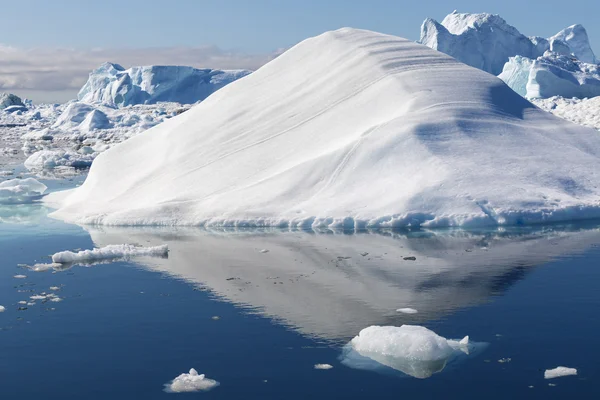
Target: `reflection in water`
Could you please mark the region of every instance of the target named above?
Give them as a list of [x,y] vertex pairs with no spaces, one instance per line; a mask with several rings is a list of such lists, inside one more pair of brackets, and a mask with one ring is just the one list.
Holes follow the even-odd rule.
[[21,224],[37,224],[48,215],[48,209],[39,203],[34,203],[30,204],[0,205],[0,223]]
[[[581,251],[600,240],[600,232],[596,227],[561,230],[554,228],[469,233],[462,231],[402,234],[386,232],[353,234],[317,234],[304,232],[212,231],[185,229],[87,227],[96,246],[125,243],[149,246],[168,244],[170,251],[168,259],[141,258],[136,261],[149,269],[175,276],[209,289],[225,300],[247,307],[311,337],[346,343],[362,329],[371,325],[388,325],[417,324],[446,314],[460,308],[486,301],[492,295],[500,293],[527,273],[530,268],[567,253]],[[418,309],[419,314],[403,314],[395,311],[403,306]]]

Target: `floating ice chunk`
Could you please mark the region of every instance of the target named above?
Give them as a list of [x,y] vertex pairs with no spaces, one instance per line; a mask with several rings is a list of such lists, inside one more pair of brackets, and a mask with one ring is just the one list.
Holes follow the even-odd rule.
[[92,250],[85,250],[77,252],[66,251],[55,253],[52,257],[53,263],[61,263],[92,262],[102,260],[125,258],[137,256],[152,256],[159,257],[168,255],[168,246],[164,245],[152,247],[137,247],[133,245],[125,244],[119,245],[111,245],[101,248],[96,248]]
[[204,374],[200,374],[193,368],[187,373],[183,373],[170,382],[165,385],[165,391],[169,393],[180,393],[189,392],[208,391],[220,385],[218,381],[206,378]]
[[5,312],[5,307],[0,305],[0,313]]
[[32,178],[28,178],[24,179],[12,179],[0,183],[0,204],[18,204],[29,203],[42,198],[47,188],[44,184]]
[[401,308],[396,310],[398,312],[406,314],[414,314],[418,313],[418,310],[411,308]]
[[31,298],[29,299],[36,300],[45,300],[46,298],[46,296],[44,295],[34,295],[29,297]]
[[28,277],[25,275],[15,275],[14,278],[17,279],[25,279]]
[[553,369],[546,370],[544,373],[544,378],[546,379],[550,379],[567,376],[573,375],[577,375],[577,369],[560,366]]
[[329,364],[315,364],[314,367],[314,369],[321,370],[328,370],[333,368],[333,366]]
[[413,377],[423,379],[443,370],[450,359],[463,353],[468,355],[470,345],[468,335],[460,341],[447,339],[426,328],[421,326],[404,325],[400,327],[388,326],[373,326],[363,329],[346,347],[342,362],[349,366],[362,369],[376,369],[382,365],[402,372]]
[[96,153],[88,154],[83,154],[70,150],[41,150],[29,156],[23,165],[30,171],[37,171],[53,169],[60,167],[68,167],[78,169],[89,168],[97,155]]
[[53,291],[57,291],[60,290],[60,287],[54,286],[50,287],[49,289]]

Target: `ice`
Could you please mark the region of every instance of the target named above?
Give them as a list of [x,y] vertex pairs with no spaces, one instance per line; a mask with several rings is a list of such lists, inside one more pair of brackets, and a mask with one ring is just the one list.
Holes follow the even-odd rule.
[[21,99],[17,96],[13,94],[9,93],[0,93],[0,110],[6,109],[7,107],[14,106],[24,106],[24,105]]
[[168,253],[168,246],[165,245],[149,247],[142,247],[126,244],[110,245],[100,248],[96,248],[92,250],[85,250],[77,252],[66,251],[55,253],[52,257],[52,262],[62,264],[67,263],[90,262],[102,260],[133,257],[136,256],[166,256]]
[[197,392],[202,391],[208,391],[220,385],[219,381],[207,378],[204,374],[200,374],[193,368],[187,373],[183,373],[170,382],[165,385],[165,391],[171,393]]
[[544,98],[557,95],[582,98],[600,95],[600,78],[598,62],[590,46],[586,30],[581,24],[573,25],[546,39],[538,37],[526,37],[499,16],[485,13],[473,14],[454,12],[444,18],[441,24],[431,19],[426,19],[422,26],[420,42],[432,48],[450,55],[467,64],[499,76],[514,90],[523,96]]
[[26,279],[27,277],[28,276],[24,275],[18,274],[20,275],[15,275],[14,278],[17,279]]
[[415,309],[411,308],[402,308],[395,310],[398,312],[406,314],[415,314],[419,312]]
[[429,48],[401,38],[363,30],[345,28],[305,40],[250,75],[224,87],[188,111],[99,154],[84,184],[75,190],[48,195],[48,203],[59,208],[51,216],[83,224],[126,225],[180,225],[333,229],[522,225],[600,217],[600,137],[596,131],[571,124],[533,106],[497,78]]
[[577,369],[560,366],[553,369],[549,369],[544,372],[544,378],[547,379],[552,379],[560,377],[575,375],[577,375]]
[[568,98],[586,98],[600,96],[600,65],[583,63],[569,56],[547,51],[544,55],[534,60],[518,56],[510,58],[499,77],[518,93],[529,98],[547,98],[555,96],[560,96]]
[[380,364],[402,372],[413,377],[423,379],[443,370],[449,360],[458,353],[463,354],[469,354],[468,336],[461,341],[449,340],[422,326],[403,325],[399,327],[391,326],[371,326],[362,330],[359,335],[352,339],[347,348],[344,362],[352,366],[356,355],[347,354],[349,350]]
[[441,24],[434,20],[429,18],[422,23],[420,43],[450,55],[460,61],[498,76],[509,58],[518,55],[533,58],[540,56],[547,49],[545,41],[541,47],[529,38],[523,35],[514,27],[510,25],[498,15],[483,13],[479,14],[459,13],[455,11],[445,17]]
[[314,367],[314,369],[321,370],[328,370],[333,368],[333,366],[329,364],[315,364]]
[[42,150],[34,153],[25,160],[24,165],[28,170],[33,171],[51,170],[60,167],[67,167],[77,169],[87,168],[91,166],[92,162],[97,155],[97,153],[87,154],[83,154],[70,150],[64,150],[59,149],[55,150]]
[[184,104],[190,104],[203,100],[217,90],[234,81],[247,75],[252,71],[245,70],[222,70],[200,69],[184,66],[151,66],[133,67],[126,70],[118,64],[105,63],[90,74],[88,81],[82,88],[77,96],[79,100],[86,103],[100,103],[120,107],[138,104],[154,104],[158,102],[176,102]]
[[42,183],[33,178],[28,178],[24,179],[12,179],[0,183],[0,204],[23,204],[30,203],[43,197],[47,187]]
[[555,96],[547,99],[533,99],[534,104],[543,109],[559,117],[578,124],[591,127],[600,131],[600,97],[587,99],[565,98]]
[[4,311],[6,310],[5,307],[0,305],[0,313],[6,312]]
[[547,40],[551,41],[554,40],[559,40],[567,45],[573,55],[582,62],[587,63],[596,64],[600,62],[594,54],[589,43],[588,35],[584,27],[580,24],[576,24],[564,29]]

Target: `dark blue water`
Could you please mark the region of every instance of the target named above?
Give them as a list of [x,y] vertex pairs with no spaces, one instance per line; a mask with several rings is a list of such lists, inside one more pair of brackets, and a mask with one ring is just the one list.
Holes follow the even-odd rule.
[[[525,399],[600,398],[597,336],[600,329],[600,232],[595,225],[523,229],[511,232],[318,234],[299,232],[209,232],[190,229],[87,229],[47,219],[43,208],[31,206],[13,210],[18,219],[10,218],[11,210],[4,210],[3,219],[12,222],[0,224],[0,304],[7,308],[0,316],[0,398],[7,399],[156,399],[173,397],[229,399],[330,399],[334,398],[431,399]],[[447,338],[460,338],[469,334],[472,341],[489,343],[485,350],[462,358],[426,379],[417,379],[389,369],[378,372],[350,368],[340,362],[343,346],[368,325],[399,325],[420,324]],[[49,255],[58,251],[90,248],[111,243],[170,244],[169,259],[144,258],[56,271],[35,272],[18,265],[49,261]],[[165,394],[162,385],[193,367],[221,384],[211,391],[188,394]],[[578,369],[578,375],[545,381],[544,370],[561,365]],[[53,286],[62,302],[36,301],[31,307],[18,304],[33,295],[50,292]],[[412,307],[420,311],[412,316],[395,312],[400,307]],[[316,363],[332,364],[332,370],[314,370]],[[13,278],[22,273],[26,279]]]

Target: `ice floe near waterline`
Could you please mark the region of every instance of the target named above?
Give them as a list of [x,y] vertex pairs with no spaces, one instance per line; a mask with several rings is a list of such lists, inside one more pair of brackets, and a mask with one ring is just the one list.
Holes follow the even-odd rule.
[[104,260],[133,257],[138,256],[157,256],[159,257],[168,255],[168,245],[148,247],[139,247],[127,244],[110,245],[100,248],[96,248],[92,250],[85,250],[77,252],[65,251],[59,252],[52,255],[52,262],[56,264],[60,264],[84,262],[92,262]]
[[596,131],[563,121],[533,106],[497,78],[429,48],[401,38],[363,30],[345,28],[305,40],[255,72],[226,86],[187,112],[110,149],[97,157],[84,184],[71,192],[51,195],[49,201],[59,207],[53,216],[81,224],[132,225],[268,226],[313,228],[416,227],[515,225],[600,217],[600,138]]
[[204,374],[200,374],[193,368],[187,373],[183,373],[170,382],[165,385],[165,391],[169,393],[179,393],[192,392],[207,391],[219,386],[219,382],[212,379],[206,378]]
[[559,366],[553,369],[546,370],[544,373],[544,378],[547,379],[552,379],[560,377],[575,375],[577,375],[577,370],[578,369]]
[[462,340],[449,340],[422,326],[403,325],[399,327],[391,326],[371,326],[362,330],[345,348],[342,362],[346,365],[360,369],[376,369],[382,366],[388,367],[413,377],[423,379],[443,370],[448,362],[454,357],[461,354],[468,355],[474,347],[469,341],[469,337],[465,336]]
[[33,178],[28,178],[24,179],[12,179],[0,183],[0,204],[24,204],[31,203],[42,198],[47,188],[47,186]]

